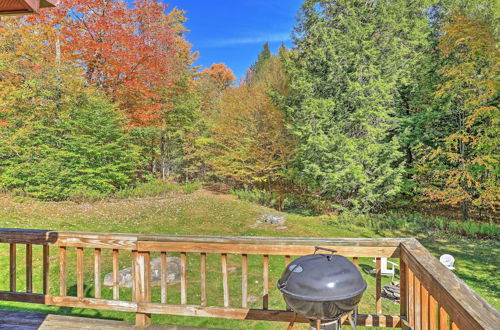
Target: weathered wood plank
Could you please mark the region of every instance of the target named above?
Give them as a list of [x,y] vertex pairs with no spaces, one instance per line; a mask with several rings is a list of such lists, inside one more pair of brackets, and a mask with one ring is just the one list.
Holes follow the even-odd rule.
[[161,303],[167,303],[167,282],[168,278],[167,267],[167,256],[166,252],[161,252],[161,297],[160,299]]
[[381,258],[377,257],[376,260],[376,266],[375,270],[377,271],[375,272],[376,278],[376,288],[375,286],[376,294],[375,292],[376,300],[376,314],[382,314],[382,300],[381,293],[382,289],[381,282]]
[[60,296],[66,296],[67,294],[66,270],[66,247],[62,246],[59,249],[59,278]]
[[406,265],[404,261],[400,260],[400,315],[405,316],[409,315],[408,314],[407,310],[408,304],[408,288],[407,269]]
[[115,249],[124,249],[131,250],[136,249],[137,236],[129,234],[96,233],[80,232],[63,232],[43,230],[35,230],[4,228],[0,228],[0,243],[5,243],[43,245],[50,245],[74,247]]
[[84,295],[84,281],[83,277],[84,275],[83,254],[83,248],[79,247],[77,249],[77,297],[81,299]]
[[403,238],[304,238],[248,237],[214,236],[182,236],[160,235],[147,235],[111,233],[71,232],[61,231],[39,230],[11,228],[0,228],[0,243],[38,244],[40,245],[47,244],[51,245],[93,248],[120,249],[137,250],[136,241],[164,242],[185,242],[208,243],[243,244],[266,245],[282,245],[286,246],[293,245],[321,246],[325,247],[332,246],[381,247],[398,247],[401,243],[411,241],[411,239]]
[[449,329],[448,322],[448,314],[442,306],[439,306],[439,330],[447,330]]
[[414,296],[415,294],[414,275],[410,268],[406,268],[408,269],[408,321],[411,328],[413,328],[415,324],[415,301]]
[[137,275],[136,270],[137,250],[136,252],[135,250],[131,252],[132,261],[131,266],[131,270],[133,275],[132,284],[132,289],[131,287],[132,295],[132,301],[136,301],[137,297],[136,299],[137,286],[136,286],[138,282],[136,276]]
[[246,254],[242,254],[242,306],[243,308],[247,308],[248,304],[248,258]]
[[130,312],[137,312],[137,304],[134,302],[119,301],[90,298],[82,298],[66,296],[56,296],[31,293],[10,292],[4,291],[0,291],[0,300],[21,302],[41,304],[57,306],[79,308],[97,309]]
[[[135,296],[137,303],[146,303],[150,302],[151,298],[150,287],[151,286],[150,279],[151,274],[150,271],[150,256],[149,252],[136,252],[134,258],[134,281],[136,282],[135,287],[136,289]],[[136,308],[136,318],[135,322],[136,326],[148,326],[151,322],[151,315],[146,312],[139,312]]]
[[181,264],[181,304],[187,304],[187,259],[186,261],[187,256],[185,252],[181,252],[180,254]]
[[11,292],[15,292],[16,290],[17,265],[17,250],[16,245],[15,243],[11,243],[10,245],[9,243],[9,281],[10,283],[9,287]]
[[43,294],[49,294],[50,290],[50,283],[49,279],[50,269],[50,249],[48,245],[43,245],[42,252],[42,284],[43,288],[42,289]]
[[[38,313],[0,310],[0,328],[5,329],[28,330],[57,330],[80,329],[91,330],[102,329],[125,330],[131,330],[134,326],[128,322],[100,319],[94,319],[87,317],[80,317]],[[172,330],[168,327],[160,327],[156,330],[167,329]]]
[[401,257],[412,270],[429,292],[437,301],[449,314],[451,319],[455,321],[460,329],[483,329],[496,328],[500,321],[500,312],[494,308],[435,258],[415,239],[411,239],[402,243],[402,250]]
[[422,329],[421,324],[422,326],[421,318],[422,312],[421,297],[421,284],[419,278],[416,276],[414,276],[414,297],[415,303],[414,301],[415,315],[415,322],[414,329],[416,330],[420,330]]
[[206,253],[201,253],[200,258],[200,268],[201,292],[201,306],[205,306],[207,302],[207,293],[206,278],[207,280],[206,273]]
[[160,235],[137,235],[138,241],[172,242],[211,243],[238,244],[269,245],[281,245],[285,246],[294,245],[320,246],[324,247],[331,246],[384,247],[398,247],[402,242],[411,241],[411,239],[405,238],[314,238],[292,237],[288,238],[276,237],[257,237],[253,236],[249,237],[221,236],[182,236]]
[[[244,244],[212,243],[182,242],[166,242],[144,241],[139,241],[137,244],[140,250],[144,251],[159,252],[164,251],[169,252],[173,252],[212,253],[250,254],[265,255],[299,256],[303,255],[312,254],[316,251],[314,246],[298,245],[284,245]],[[363,257],[399,257],[399,247],[375,247],[343,246],[325,246],[328,248],[336,250],[338,254],[348,257],[356,256]]]
[[[192,305],[179,305],[152,303],[138,303],[138,312],[157,314],[164,314],[186,316],[211,317],[241,320],[258,320],[271,321],[290,322],[295,319],[295,322],[305,323],[309,323],[308,319],[298,316],[293,312],[289,311],[273,310],[266,310],[235,308],[211,307]],[[368,326],[377,325],[391,327],[400,327],[401,319],[399,316],[380,315],[373,315],[359,314],[357,318],[357,325],[360,326],[370,325]],[[348,324],[347,320],[344,324]]]
[[119,250],[117,249],[113,249],[112,254],[112,273],[113,295],[113,300],[119,300]]
[[429,329],[432,330],[437,330],[437,324],[438,320],[437,313],[437,303],[435,299],[432,295],[429,295]]
[[264,254],[263,259],[263,309],[267,311],[269,304],[269,256]]
[[33,258],[33,254],[32,245],[30,244],[26,244],[26,256],[25,254],[26,262],[26,273],[25,271],[26,279],[26,292],[30,294],[33,290],[33,282],[32,278],[33,272],[33,268],[32,264]]
[[427,289],[423,286],[421,284],[421,328],[425,330],[429,330],[429,297]]
[[224,307],[229,307],[229,284],[228,277],[227,258],[227,254],[221,254],[221,269],[222,273],[223,291],[223,303]]
[[101,250],[100,248],[96,248],[95,250],[94,248],[94,296],[97,300],[101,298]]

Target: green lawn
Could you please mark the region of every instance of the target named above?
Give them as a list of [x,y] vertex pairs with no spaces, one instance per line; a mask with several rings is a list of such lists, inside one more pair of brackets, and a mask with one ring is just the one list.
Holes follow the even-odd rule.
[[[295,237],[393,237],[416,236],[435,256],[449,252],[456,257],[456,274],[464,280],[495,307],[500,308],[499,247],[498,241],[474,240],[434,233],[375,232],[366,227],[355,225],[356,221],[340,224],[332,217],[306,217],[290,214],[286,215],[287,229],[279,230],[270,225],[254,225],[260,214],[273,211],[263,207],[236,199],[232,196],[216,194],[201,190],[188,195],[177,192],[160,197],[104,201],[88,204],[36,202],[28,200],[20,203],[9,197],[0,197],[0,219],[2,227],[92,231],[99,232],[146,233],[180,235],[282,236]],[[155,315],[152,321],[159,323],[212,327],[260,329],[283,328],[283,325],[261,322],[163,316]],[[118,319],[133,322],[134,315],[129,313],[75,309],[5,302],[0,302],[1,307],[46,312]],[[220,258],[215,255],[208,255],[208,305],[222,305],[222,282],[220,272]],[[270,257],[270,308],[283,308],[283,300],[274,285],[279,277],[284,266],[284,257]],[[188,254],[188,303],[199,304],[199,256]],[[262,256],[249,256],[249,294],[258,298],[261,292]],[[229,267],[236,267],[236,271],[230,273],[231,305],[235,307],[241,306],[240,291],[240,256],[229,256]],[[364,274],[369,286],[360,307],[360,313],[374,313],[374,277],[368,271]],[[85,263],[88,267],[85,275],[86,295],[93,296],[92,277],[92,251],[85,251]],[[69,270],[68,278],[70,294],[76,295],[74,267],[76,256],[70,249],[68,256]],[[0,258],[0,289],[5,290],[8,285],[8,257]],[[24,248],[20,246],[18,250],[18,288],[24,288]],[[57,251],[51,248],[52,293],[57,294]],[[171,285],[168,292],[170,303],[180,303],[179,285]],[[111,270],[110,251],[103,251],[103,275]],[[383,310],[385,314],[396,313],[400,307],[384,299]],[[120,256],[120,268],[129,266],[131,262],[130,254],[123,252]],[[34,251],[34,263],[39,270],[41,254],[37,246]],[[41,290],[41,279],[37,270],[34,275],[36,292]],[[372,259],[359,260],[365,270],[374,266]],[[121,289],[120,296],[126,300],[131,298],[129,290]],[[159,288],[153,288],[153,301],[159,301]],[[107,287],[102,294],[108,298],[112,298],[112,292]],[[7,255],[7,246],[0,246],[3,257]],[[252,303],[249,307],[259,307],[259,301]],[[391,278],[383,277],[383,284],[388,283]]]

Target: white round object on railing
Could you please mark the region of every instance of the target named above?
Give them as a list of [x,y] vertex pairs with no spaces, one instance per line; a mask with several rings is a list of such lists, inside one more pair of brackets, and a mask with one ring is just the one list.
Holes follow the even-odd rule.
[[454,267],[455,259],[452,255],[448,254],[444,254],[439,259],[442,264],[448,268],[448,269],[452,270],[456,269]]

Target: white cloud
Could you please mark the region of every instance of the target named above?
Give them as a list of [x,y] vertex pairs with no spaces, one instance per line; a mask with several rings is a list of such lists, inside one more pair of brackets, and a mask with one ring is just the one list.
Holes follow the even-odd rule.
[[203,46],[212,48],[221,47],[233,46],[255,44],[261,44],[267,42],[285,42],[291,40],[291,35],[287,31],[286,33],[282,33],[262,34],[249,37],[243,37],[222,39],[218,39],[208,40],[203,43]]

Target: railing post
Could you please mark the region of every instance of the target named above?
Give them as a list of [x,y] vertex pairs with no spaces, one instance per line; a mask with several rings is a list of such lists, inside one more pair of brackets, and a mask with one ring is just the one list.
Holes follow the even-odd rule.
[[[150,285],[150,252],[137,252],[133,254],[135,255],[134,265],[135,298],[135,299],[138,304],[144,302],[151,302]],[[151,314],[137,312],[135,326],[147,326],[151,324]]]
[[[405,262],[401,259],[400,260],[400,313],[401,317],[403,317],[407,318],[408,317],[408,313],[407,306],[408,306],[407,299],[408,285],[407,276],[407,266]],[[402,326],[403,328],[403,324],[402,322]]]

